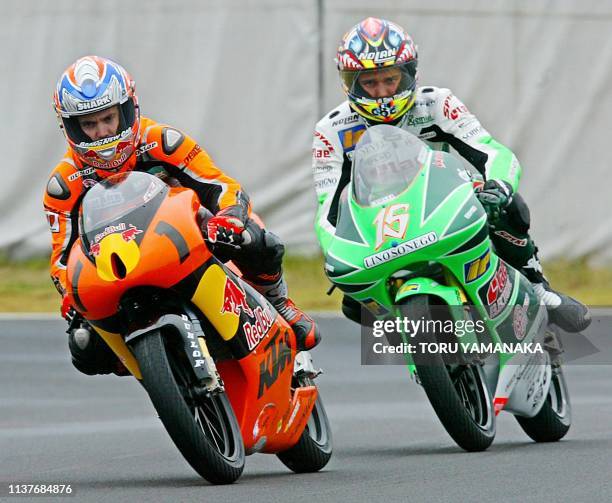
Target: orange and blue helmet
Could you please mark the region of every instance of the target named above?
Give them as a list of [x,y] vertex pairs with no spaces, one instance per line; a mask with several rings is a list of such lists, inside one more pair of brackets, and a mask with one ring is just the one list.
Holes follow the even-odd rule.
[[[68,143],[70,147],[83,164],[103,171],[118,172],[122,166],[135,152],[139,139],[140,116],[137,97],[135,93],[135,83],[123,67],[108,59],[96,56],[86,56],[79,59],[64,71],[57,84],[53,100],[54,107]],[[91,139],[82,129],[81,124],[83,117],[101,112],[116,106],[119,116],[118,128],[108,137]]]
[[351,107],[369,122],[380,123],[394,123],[411,108],[415,99],[418,73],[418,64],[417,49],[410,36],[399,26],[386,20],[370,17],[360,22],[345,34],[341,41],[336,58],[343,89],[348,98]]

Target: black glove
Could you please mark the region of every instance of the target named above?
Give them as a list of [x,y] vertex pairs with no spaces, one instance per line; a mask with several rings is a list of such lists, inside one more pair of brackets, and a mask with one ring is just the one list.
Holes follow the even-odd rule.
[[475,193],[477,197],[483,206],[487,214],[490,223],[494,223],[499,220],[505,208],[511,203],[512,199],[513,189],[509,183],[501,180],[487,180],[480,190]]

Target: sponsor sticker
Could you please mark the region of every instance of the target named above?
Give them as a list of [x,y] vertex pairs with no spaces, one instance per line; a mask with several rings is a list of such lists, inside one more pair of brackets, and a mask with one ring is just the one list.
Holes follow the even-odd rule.
[[103,238],[111,234],[120,233],[122,238],[126,243],[136,239],[136,235],[141,234],[143,231],[130,223],[128,227],[125,223],[119,223],[121,224],[107,226],[103,231],[95,235],[93,242],[90,246],[89,251],[90,256],[96,257],[100,254],[101,244],[100,244]]
[[513,284],[510,278],[506,264],[500,259],[498,269],[488,285],[486,293],[486,303],[488,306],[489,317],[493,318],[498,317],[507,305],[512,293]]
[[464,264],[464,279],[465,283],[470,283],[475,281],[479,279],[489,270],[490,266],[490,249],[487,249],[481,256],[475,259]]
[[436,152],[434,153],[433,162],[434,166],[438,168],[445,168],[444,157],[442,153],[440,152]]
[[334,152],[334,149],[331,143],[323,134],[318,131],[314,131],[314,137],[323,143],[323,144],[329,152]]
[[499,230],[501,231],[495,231],[495,235],[502,237],[502,238],[516,246],[521,247],[525,247],[527,244],[527,240],[526,238],[522,239],[518,238],[503,230]]
[[98,243],[106,236],[113,233],[117,232],[121,232],[126,231],[127,227],[125,223],[119,223],[121,224],[107,226],[103,231],[95,235],[94,239],[94,243]]
[[91,167],[87,167],[87,168],[80,170],[78,170],[74,173],[68,176],[68,180],[72,182],[83,176],[89,175],[94,173],[95,172],[95,168]]
[[265,360],[260,363],[260,369],[258,393],[258,399],[262,397],[265,391],[271,387],[277,380],[280,375],[292,361],[290,344],[289,346],[288,332],[284,332],[273,339],[265,345]]
[[420,284],[410,283],[406,283],[400,287],[398,294],[399,293],[414,292],[418,292],[420,289]]
[[155,140],[154,142],[148,143],[149,144],[139,146],[137,150],[136,151],[136,156],[138,157],[145,153],[146,152],[155,148],[159,145],[158,144]]
[[358,55],[358,60],[370,60],[376,63],[380,63],[394,59],[397,53],[397,49],[391,48],[391,49],[373,52],[363,52]]
[[229,312],[239,315],[242,310],[250,317],[253,318],[254,314],[252,310],[248,305],[246,301],[246,295],[240,286],[227,276],[224,291],[223,302],[221,310],[221,314]]
[[445,98],[443,105],[443,112],[444,116],[452,120],[457,120],[462,113],[469,113],[467,107],[457,99],[454,95],[451,94]]
[[102,96],[103,97],[88,101],[84,102],[77,102],[77,110],[80,111],[92,110],[106,105],[111,103],[111,99],[109,95]]
[[426,124],[433,121],[434,120],[433,116],[429,115],[425,116],[419,117],[412,116],[409,116],[406,121],[406,125],[409,126],[417,126],[421,125]]
[[143,231],[139,229],[135,226],[131,224],[129,224],[129,228],[121,232],[122,239],[127,242],[134,240],[136,237],[136,235],[141,234]]
[[367,308],[370,312],[376,316],[383,316],[388,314],[389,310],[373,298],[369,298],[362,301],[363,306]]
[[353,115],[346,117],[343,118],[332,122],[332,127],[334,127],[342,125],[347,125],[358,121],[360,119],[359,118],[358,114],[353,114]]
[[400,244],[387,250],[368,256],[364,258],[364,265],[366,269],[369,269],[393,260],[400,257],[417,251],[438,242],[438,237],[435,231],[431,232]]
[[330,159],[331,157],[331,153],[328,149],[324,149],[314,148],[312,150],[313,158],[318,160],[323,159]]
[[363,134],[365,133],[366,129],[365,125],[360,125],[342,130],[338,132],[340,142],[346,152],[352,151]]
[[461,138],[465,141],[475,136],[481,132],[482,131],[482,127],[481,126],[477,126],[471,130],[467,133],[462,135]]
[[515,335],[518,340],[523,340],[525,336],[528,323],[529,294],[525,294],[524,301],[522,305],[515,305],[513,312],[513,327]]
[[201,147],[197,144],[196,144],[187,155],[183,160],[183,164],[187,165],[202,151]]
[[55,212],[50,211],[46,211],[45,214],[50,227],[51,232],[53,233],[57,233],[60,231],[59,214]]
[[268,333],[274,322],[274,316],[267,305],[264,310],[260,305],[254,308],[254,321],[249,321],[244,323],[243,327],[249,350],[253,350]]
[[315,185],[316,189],[323,189],[336,186],[338,182],[338,180],[335,176],[330,178],[324,178],[315,182]]
[[100,244],[101,243],[94,243],[90,245],[89,251],[89,255],[95,257],[99,256],[101,247]]
[[97,180],[90,178],[84,178],[82,182],[84,187],[86,188],[90,188],[97,184],[98,182]]

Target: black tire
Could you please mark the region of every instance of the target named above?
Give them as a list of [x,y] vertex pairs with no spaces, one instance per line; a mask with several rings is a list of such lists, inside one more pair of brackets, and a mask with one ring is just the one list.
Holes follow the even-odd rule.
[[518,416],[515,416],[519,424],[528,436],[536,442],[556,442],[565,436],[571,427],[571,406],[568,392],[564,376],[560,367],[554,368],[550,387],[548,395],[541,409],[535,416],[530,418]]
[[[486,450],[495,439],[495,418],[494,409],[481,366],[477,365],[461,365],[453,370],[454,381],[440,354],[420,355],[416,352],[413,356],[418,378],[438,418],[448,433],[459,446],[467,451],[473,452]],[[423,319],[427,321],[432,319],[428,295],[419,295],[408,298],[402,308],[403,316],[416,320]],[[417,342],[436,342],[436,335],[431,333],[419,334]]]
[[[296,473],[306,473],[319,471],[327,464],[332,454],[332,433],[325,409],[319,393],[306,427],[303,432],[297,444],[289,449],[277,454],[277,456],[283,464]],[[305,381],[302,385],[307,385]]]
[[178,355],[169,350],[161,333],[156,331],[135,340],[132,348],[141,370],[143,384],[163,424],[174,443],[189,464],[206,480],[215,484],[227,484],[233,482],[239,478],[244,468],[245,454],[241,433],[232,408],[225,393],[220,393],[204,399],[191,396],[189,392],[190,378]]

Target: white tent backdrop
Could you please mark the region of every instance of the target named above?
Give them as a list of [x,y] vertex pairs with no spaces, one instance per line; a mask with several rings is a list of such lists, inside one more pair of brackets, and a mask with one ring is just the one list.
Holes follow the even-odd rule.
[[0,123],[0,151],[4,154],[3,181],[0,185],[0,248],[17,257],[48,250],[50,238],[40,203],[48,174],[66,149],[50,104],[55,82],[65,67],[79,56],[93,53],[108,56],[122,63],[135,78],[143,115],[171,124],[194,136],[224,170],[241,182],[270,229],[280,234],[292,252],[315,253],[316,243],[312,225],[316,204],[311,178],[310,155],[312,129],[319,116],[343,100],[333,60],[339,37],[358,20],[371,15],[392,19],[410,31],[419,48],[421,84],[451,88],[481,120],[496,139],[514,150],[525,170],[520,189],[532,209],[533,234],[544,258],[588,256],[594,262],[612,261],[612,226],[608,222],[610,172],[607,144],[612,138],[609,118],[612,114],[612,3],[593,0],[471,0],[467,1],[431,0],[425,3],[412,0],[159,0],[138,1],[30,0],[0,0],[0,64],[3,119]]

